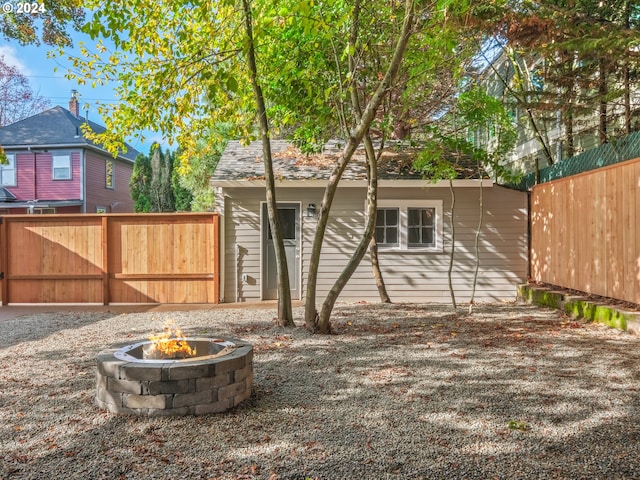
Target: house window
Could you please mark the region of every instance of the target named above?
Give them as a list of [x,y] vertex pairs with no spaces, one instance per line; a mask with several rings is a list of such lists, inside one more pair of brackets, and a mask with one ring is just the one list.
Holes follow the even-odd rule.
[[408,247],[435,247],[435,226],[436,210],[433,206],[428,208],[407,208]]
[[16,178],[15,155],[13,154],[5,154],[8,162],[7,164],[0,164],[0,186],[16,186]]
[[114,161],[110,159],[106,161],[106,188],[113,189],[115,188],[114,181]]
[[376,223],[376,229],[375,233],[377,242],[379,246],[397,247],[399,239],[399,208],[381,208],[377,210]]
[[[55,214],[57,209],[53,208],[46,208],[42,207],[44,208],[33,208],[33,214]],[[27,213],[30,213],[30,209],[27,209]]]
[[101,214],[106,214],[107,212],[107,211],[106,207],[98,206],[96,208],[96,213]]
[[380,200],[378,204],[376,219],[376,240],[381,251],[443,252],[443,229],[442,200]]
[[71,159],[70,155],[54,155],[52,159],[53,179],[56,180],[66,180],[71,179]]

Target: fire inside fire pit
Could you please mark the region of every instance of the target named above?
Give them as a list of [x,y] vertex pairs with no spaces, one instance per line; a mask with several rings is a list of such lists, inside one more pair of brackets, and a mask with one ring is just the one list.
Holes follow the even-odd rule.
[[121,347],[104,350],[97,356],[97,384],[95,401],[98,406],[110,412],[148,416],[177,415],[197,415],[221,412],[236,406],[251,395],[253,375],[252,364],[253,349],[251,345],[239,340],[202,337],[184,337],[178,329],[180,337],[172,339],[166,336]]

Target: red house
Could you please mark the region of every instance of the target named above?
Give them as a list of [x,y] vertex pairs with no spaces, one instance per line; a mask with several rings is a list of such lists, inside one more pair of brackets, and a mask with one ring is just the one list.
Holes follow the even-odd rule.
[[100,146],[83,137],[81,125],[88,124],[95,133],[105,131],[104,127],[80,117],[77,98],[74,94],[69,103],[69,110],[58,106],[0,129],[0,145],[4,148],[8,161],[6,165],[0,164],[0,214],[51,213],[120,213],[133,212],[133,201],[130,196],[129,181],[132,174],[134,160],[139,152],[128,146],[127,151],[115,158]]

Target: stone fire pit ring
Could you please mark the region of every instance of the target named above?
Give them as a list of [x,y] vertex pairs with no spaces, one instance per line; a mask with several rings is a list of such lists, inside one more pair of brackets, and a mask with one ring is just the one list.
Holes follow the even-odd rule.
[[182,339],[198,347],[199,356],[181,359],[146,359],[142,353],[151,342],[145,341],[101,351],[97,357],[96,393],[95,402],[98,407],[112,413],[145,416],[172,416],[199,415],[223,412],[238,405],[251,396],[253,379],[253,345],[240,340],[200,337]]

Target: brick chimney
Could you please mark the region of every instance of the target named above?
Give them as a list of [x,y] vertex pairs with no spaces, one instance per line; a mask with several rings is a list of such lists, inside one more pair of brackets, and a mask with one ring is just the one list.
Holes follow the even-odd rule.
[[69,102],[69,110],[75,117],[79,117],[79,108],[78,93],[76,90],[72,90],[72,94],[70,99]]

